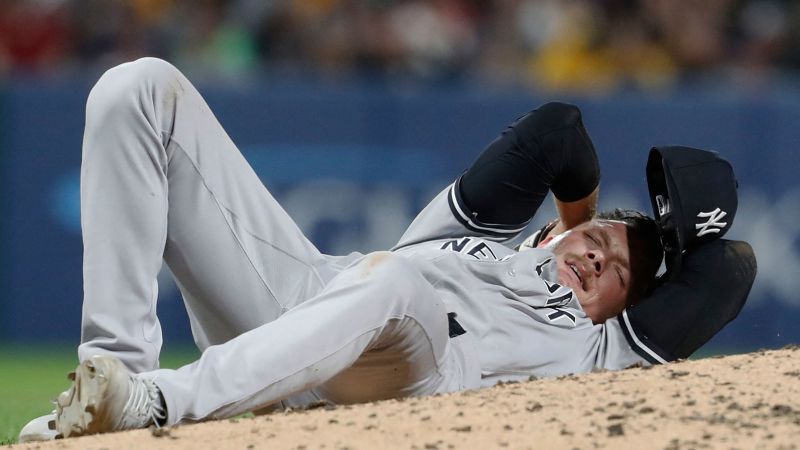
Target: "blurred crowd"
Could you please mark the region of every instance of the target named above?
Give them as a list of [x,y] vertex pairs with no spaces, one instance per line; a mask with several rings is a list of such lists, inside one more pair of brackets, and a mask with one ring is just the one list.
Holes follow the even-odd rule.
[[0,76],[63,74],[92,68],[99,69],[149,54],[167,59],[194,75],[237,79],[267,73],[280,73],[332,77],[356,76],[413,78],[436,82],[469,79],[499,84],[528,85],[537,89],[604,93],[622,89],[665,90],[682,83],[709,80],[726,80],[757,85],[800,69],[800,2],[785,0],[277,0],[1,0],[0,5]]

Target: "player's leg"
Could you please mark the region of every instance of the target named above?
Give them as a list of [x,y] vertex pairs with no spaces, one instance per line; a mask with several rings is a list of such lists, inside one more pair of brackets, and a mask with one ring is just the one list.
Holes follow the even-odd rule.
[[155,369],[162,337],[155,311],[157,293],[156,278],[164,257],[177,279],[189,311],[196,342],[201,348],[222,342],[275,318],[295,303],[318,292],[330,275],[325,258],[304,236],[256,176],[191,83],[173,66],[159,59],[147,58],[113,68],[103,75],[90,94],[87,105],[81,176],[81,214],[84,244],[84,301],[80,360],[96,354],[114,354],[135,372]]
[[[294,394],[316,388],[339,401],[348,402],[451,391],[477,386],[479,378],[476,366],[467,367],[462,349],[450,341],[446,310],[435,290],[407,259],[388,252],[380,252],[368,256],[333,279],[320,294],[286,313],[278,319],[241,335],[223,344],[209,347],[196,362],[176,370],[165,369],[131,376],[117,360],[90,358],[79,366],[73,388],[59,397],[57,428],[65,436],[148,426],[163,415],[163,406],[167,409],[166,424],[228,417],[265,406]],[[347,374],[364,360],[377,369],[375,374],[398,373],[387,378]],[[152,381],[157,385],[164,400],[163,405]]]
[[370,255],[341,273],[317,296],[290,311],[277,320],[242,335],[224,344],[208,348],[199,360],[177,370],[160,370],[140,376],[156,381],[166,402],[169,424],[212,418],[223,418],[265,406],[299,392],[314,389],[325,397],[345,403],[459,390],[478,386],[479,372],[456,341],[450,339],[447,312],[437,293],[418,271],[404,258],[388,252],[378,252]]

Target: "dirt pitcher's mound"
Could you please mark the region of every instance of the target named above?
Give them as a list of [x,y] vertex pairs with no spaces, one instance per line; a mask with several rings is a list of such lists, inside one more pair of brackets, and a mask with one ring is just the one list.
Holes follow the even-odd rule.
[[664,448],[797,448],[800,444],[800,350],[796,348],[685,362],[651,368],[640,368],[503,385],[489,389],[439,396],[276,414],[249,419],[221,421],[164,429],[141,430],[13,447],[35,449],[249,449],[254,448],[285,449],[361,449],[400,448],[404,449],[495,448],[637,449]]

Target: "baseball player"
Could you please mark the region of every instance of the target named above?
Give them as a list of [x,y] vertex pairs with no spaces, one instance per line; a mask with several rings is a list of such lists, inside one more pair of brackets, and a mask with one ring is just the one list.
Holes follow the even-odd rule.
[[[688,239],[677,216],[664,212],[657,223],[638,212],[620,211],[594,218],[599,181],[597,158],[577,107],[552,102],[520,118],[491,143],[469,170],[438,195],[417,217],[392,251],[340,256],[322,255],[303,235],[255,175],[190,82],[173,65],[149,57],[108,70],[88,96],[81,177],[81,213],[84,242],[84,300],[81,345],[72,387],[58,397],[55,415],[34,420],[21,431],[20,442],[227,417],[271,406],[296,406],[323,399],[340,404],[471,389],[506,381],[589,371],[595,368],[620,369],[635,363],[667,362],[692,352],[738,313],[754,277],[754,261],[747,245],[716,239],[729,229],[733,216],[710,237]],[[176,370],[157,369],[161,330],[155,314],[156,277],[163,259],[169,265],[183,294],[196,343],[203,352],[200,360]],[[706,321],[668,325],[644,306],[673,307],[690,300],[702,305],[704,313],[720,304],[728,308]],[[554,193],[560,217],[514,250],[505,245],[525,228],[549,190]],[[662,255],[659,233],[671,233],[669,276],[653,291]],[[698,276],[696,268],[711,259],[717,269],[736,270],[741,282]],[[652,189],[662,189],[661,203],[680,209],[672,177]]]

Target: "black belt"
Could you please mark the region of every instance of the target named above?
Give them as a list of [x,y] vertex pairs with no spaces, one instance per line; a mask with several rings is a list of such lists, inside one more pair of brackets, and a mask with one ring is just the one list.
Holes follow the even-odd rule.
[[449,337],[453,338],[457,337],[466,333],[466,331],[456,319],[457,314],[454,312],[447,313],[449,329]]

